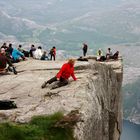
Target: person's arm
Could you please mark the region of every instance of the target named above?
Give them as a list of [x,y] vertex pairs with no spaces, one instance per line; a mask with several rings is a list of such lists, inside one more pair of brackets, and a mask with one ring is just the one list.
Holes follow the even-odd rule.
[[77,79],[74,73],[74,69],[73,67],[71,75],[74,81],[78,80]]
[[23,60],[26,60],[25,57],[23,53],[17,50],[17,54],[19,54]]
[[21,52],[17,50],[17,54],[21,56],[22,57],[24,57],[24,54]]
[[59,72],[57,73],[56,77],[60,79],[61,76],[63,71],[66,69],[66,64],[64,64],[61,68]]

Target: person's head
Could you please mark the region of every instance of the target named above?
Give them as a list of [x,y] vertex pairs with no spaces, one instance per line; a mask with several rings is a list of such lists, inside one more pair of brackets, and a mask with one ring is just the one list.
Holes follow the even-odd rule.
[[32,44],[31,47],[32,48],[36,47]]
[[10,48],[12,48],[12,44],[10,42],[9,47]]
[[100,48],[98,51],[99,56],[100,55],[101,55],[102,52]]
[[4,46],[5,48],[6,45],[5,41],[2,46]]
[[74,59],[70,59],[69,58],[68,63],[73,66],[74,65],[76,60]]
[[111,48],[108,48],[108,51],[111,51]]
[[56,49],[55,45],[54,47],[53,45],[53,49]]
[[119,55],[119,51],[118,51],[115,53]]
[[45,51],[42,53],[45,55],[48,53]]
[[83,42],[83,45],[87,45],[87,42]]
[[41,45],[40,47],[39,45],[38,49],[42,49]]
[[23,47],[21,46],[23,45],[19,45],[19,48]]
[[1,48],[0,53],[4,55],[6,54],[5,49],[3,48]]

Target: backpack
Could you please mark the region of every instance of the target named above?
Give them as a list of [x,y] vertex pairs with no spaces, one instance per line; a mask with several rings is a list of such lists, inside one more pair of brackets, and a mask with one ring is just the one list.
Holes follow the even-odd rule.
[[52,55],[54,54],[54,50],[52,49],[51,49],[49,54]]
[[17,108],[16,103],[15,105],[14,101],[6,100],[0,100],[0,110],[6,110],[10,109]]

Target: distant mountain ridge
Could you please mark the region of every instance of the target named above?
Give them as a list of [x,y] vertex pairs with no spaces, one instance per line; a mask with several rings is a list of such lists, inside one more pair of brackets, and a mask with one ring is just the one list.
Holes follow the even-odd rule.
[[128,0],[130,1],[122,0],[108,0],[110,1],[102,0],[86,0],[88,1],[81,0],[77,1],[61,0],[44,0],[40,1],[34,0],[27,1],[27,0],[22,1],[14,0],[10,0],[6,1],[0,1],[0,9],[1,7],[0,16],[1,21],[0,24],[0,30],[1,36],[6,35],[11,35],[16,37],[19,41],[28,42],[28,41],[39,42],[52,46],[52,45],[56,45],[62,49],[64,47],[68,49],[75,45],[76,50],[82,42],[87,42],[91,46],[101,44],[110,44],[129,43],[140,42],[140,37],[139,39],[140,31],[140,2],[137,0]]

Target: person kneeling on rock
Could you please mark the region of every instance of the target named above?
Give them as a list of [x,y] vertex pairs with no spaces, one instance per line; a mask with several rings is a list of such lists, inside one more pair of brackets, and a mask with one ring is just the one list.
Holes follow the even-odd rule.
[[68,80],[70,77],[71,75],[75,82],[77,79],[75,76],[74,72],[74,68],[75,60],[73,59],[69,59],[67,63],[63,64],[63,65],[60,70],[55,77],[54,77],[49,80],[44,82],[41,87],[44,88],[48,85],[56,81],[59,81],[55,87],[56,88],[67,85],[68,84]]

